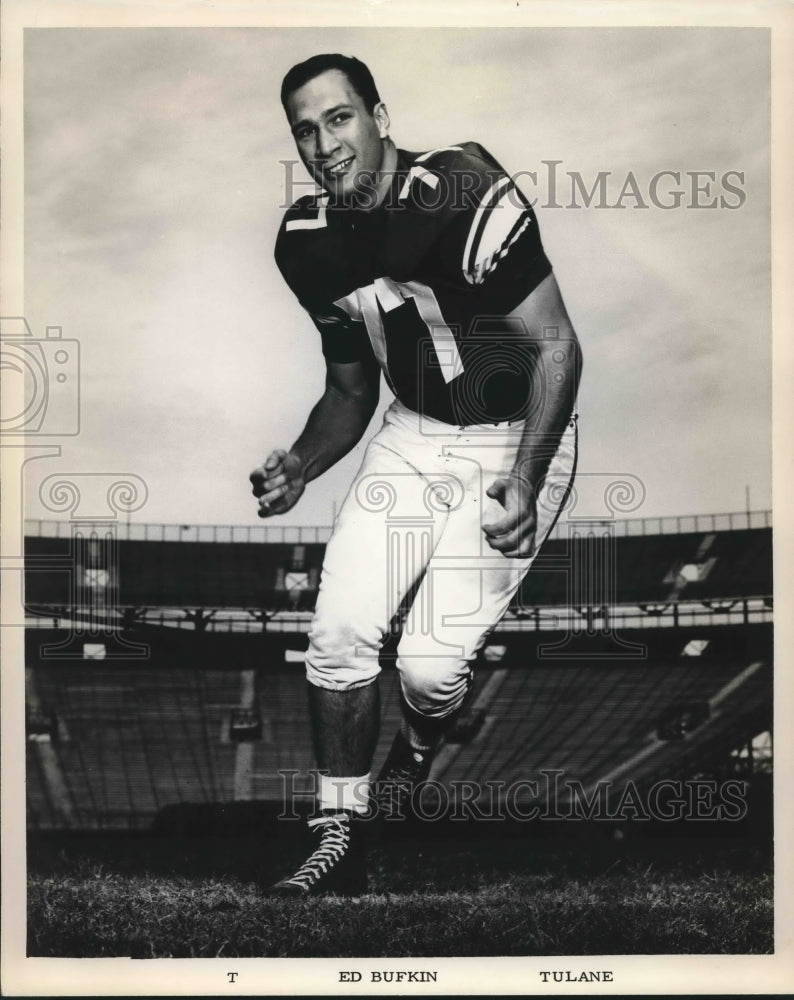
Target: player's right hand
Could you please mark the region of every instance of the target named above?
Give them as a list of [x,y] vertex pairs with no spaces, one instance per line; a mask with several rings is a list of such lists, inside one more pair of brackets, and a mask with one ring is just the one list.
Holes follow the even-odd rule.
[[263,518],[278,514],[283,514],[295,506],[305,489],[302,464],[297,455],[278,448],[272,452],[263,463],[252,471],[249,478],[253,486],[252,491],[253,495],[258,498],[259,506],[258,515]]

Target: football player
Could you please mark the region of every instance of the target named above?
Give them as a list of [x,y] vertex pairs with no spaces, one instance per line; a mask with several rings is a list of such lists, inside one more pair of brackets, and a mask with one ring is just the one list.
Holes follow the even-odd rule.
[[281,894],[366,891],[367,881],[359,818],[371,814],[370,771],[379,728],[378,655],[392,619],[408,591],[416,592],[397,649],[403,722],[375,786],[375,811],[393,813],[430,770],[434,751],[471,692],[471,661],[504,613],[557,517],[572,482],[576,458],[576,399],[581,351],[541,241],[533,208],[489,152],[470,140],[419,153],[398,149],[390,137],[390,117],[366,65],[352,57],[320,54],[292,68],[283,80],[281,99],[302,162],[318,185],[317,193],[300,198],[286,213],[275,244],[276,265],[319,331],[327,372],[325,390],[293,446],[273,451],[250,476],[262,518],[287,512],[298,502],[306,486],[358,444],[376,410],[381,372],[394,396],[336,519],[326,552],[306,658],[310,713],[319,780],[317,816],[309,822],[319,841],[303,865],[269,890]]

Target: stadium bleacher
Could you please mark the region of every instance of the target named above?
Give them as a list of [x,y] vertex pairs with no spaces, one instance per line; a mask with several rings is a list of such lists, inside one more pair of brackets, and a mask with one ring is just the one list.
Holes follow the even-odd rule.
[[[316,596],[324,549],[322,544],[270,544],[266,546],[232,542],[196,542],[119,540],[117,544],[117,565],[112,568],[118,603],[124,606],[268,607],[289,602],[305,608],[311,607]],[[26,571],[26,602],[32,605],[69,605],[73,588],[80,592],[85,589],[87,567],[74,558],[75,546],[71,538],[27,537],[25,541]]]
[[[282,799],[286,790],[281,772],[293,772],[292,791],[308,795],[312,762],[302,661],[306,641],[303,620],[288,615],[312,609],[324,547],[321,541],[272,543],[115,539],[112,545],[86,544],[86,526],[80,526],[81,537],[27,536],[26,602],[33,616],[26,634],[28,701],[28,812],[32,828],[145,828],[170,804]],[[551,540],[527,578],[512,612],[478,657],[478,696],[438,756],[432,777],[442,783],[499,781],[505,786],[525,782],[519,798],[533,798],[526,783],[556,769],[587,790],[600,781],[640,783],[718,769],[752,736],[771,728],[772,654],[772,568],[770,527],[703,530],[604,537],[598,528]],[[545,631],[528,626],[527,612],[567,609],[573,599],[608,601],[608,612],[629,605],[637,609],[639,625],[628,632],[630,655],[617,656],[610,629],[584,631],[576,644],[566,646],[565,620]],[[400,718],[393,639],[383,653],[381,760]],[[697,625],[673,628],[651,610],[684,601],[699,602],[706,617]],[[236,608],[253,631],[213,631],[213,613]],[[752,598],[764,602],[761,616],[726,618],[726,608]],[[571,568],[593,575],[605,567],[610,579],[582,589]],[[153,624],[162,608],[181,610],[180,629]],[[112,641],[121,637],[146,653],[133,658]]]

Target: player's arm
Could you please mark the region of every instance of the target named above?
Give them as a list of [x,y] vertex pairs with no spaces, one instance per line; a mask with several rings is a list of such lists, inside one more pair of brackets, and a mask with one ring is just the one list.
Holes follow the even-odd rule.
[[374,413],[378,401],[380,371],[374,358],[343,363],[326,360],[326,383],[323,395],[311,411],[304,430],[289,450],[276,449],[251,474],[252,492],[259,500],[259,517],[284,513],[292,508],[303,494],[306,484],[319,476],[350,451],[362,437]]
[[[545,401],[539,415],[526,423],[513,468],[507,477],[495,481],[486,492],[488,496],[499,501],[505,509],[504,517],[482,527],[489,545],[509,557],[524,557],[533,554],[535,543],[537,495],[573,411],[582,365],[581,349],[553,274],[549,274],[509,316],[517,322],[517,328],[532,340],[537,361],[531,376],[538,382],[533,387],[533,397]],[[548,337],[549,328],[556,328],[556,336]]]

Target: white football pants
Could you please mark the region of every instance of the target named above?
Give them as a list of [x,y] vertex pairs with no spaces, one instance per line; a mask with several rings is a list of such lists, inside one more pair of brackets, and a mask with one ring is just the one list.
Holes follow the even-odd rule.
[[508,558],[489,546],[480,526],[501,519],[505,510],[485,493],[494,480],[507,475],[513,466],[524,424],[478,425],[461,429],[417,414],[395,401],[385,413],[382,427],[368,445],[362,465],[339,512],[326,551],[306,660],[308,681],[325,689],[348,690],[370,684],[379,672],[378,655],[392,619],[409,588],[421,579],[397,649],[402,689],[408,704],[424,715],[442,717],[458,709],[466,693],[470,662],[505,611],[559,514],[576,470],[576,415],[569,421],[538,497],[536,545],[532,558]]

